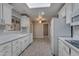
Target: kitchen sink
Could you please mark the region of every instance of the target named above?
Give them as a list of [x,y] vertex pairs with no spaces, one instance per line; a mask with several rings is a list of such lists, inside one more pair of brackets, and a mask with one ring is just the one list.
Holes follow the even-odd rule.
[[77,48],[79,48],[79,40],[64,40],[66,41]]

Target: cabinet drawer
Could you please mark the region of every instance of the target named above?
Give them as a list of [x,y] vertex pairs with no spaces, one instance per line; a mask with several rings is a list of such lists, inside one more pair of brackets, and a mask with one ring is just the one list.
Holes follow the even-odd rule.
[[0,56],[11,56],[11,43],[5,43],[7,44],[0,45]]

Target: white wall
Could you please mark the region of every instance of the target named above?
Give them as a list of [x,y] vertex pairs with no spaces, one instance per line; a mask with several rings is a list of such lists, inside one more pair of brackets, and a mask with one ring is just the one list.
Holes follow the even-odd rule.
[[34,23],[34,38],[43,38],[43,24],[38,23]]

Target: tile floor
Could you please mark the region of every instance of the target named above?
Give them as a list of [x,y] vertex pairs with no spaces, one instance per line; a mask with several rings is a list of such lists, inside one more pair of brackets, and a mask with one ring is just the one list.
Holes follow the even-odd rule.
[[34,39],[33,43],[26,49],[25,50],[22,54],[21,56],[51,56],[50,43],[51,42],[47,39]]

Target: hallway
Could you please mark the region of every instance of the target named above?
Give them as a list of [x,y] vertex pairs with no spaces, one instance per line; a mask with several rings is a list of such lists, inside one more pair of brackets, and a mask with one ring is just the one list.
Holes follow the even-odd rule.
[[22,56],[51,56],[50,46],[49,41],[48,39],[34,39],[34,41],[22,54]]

